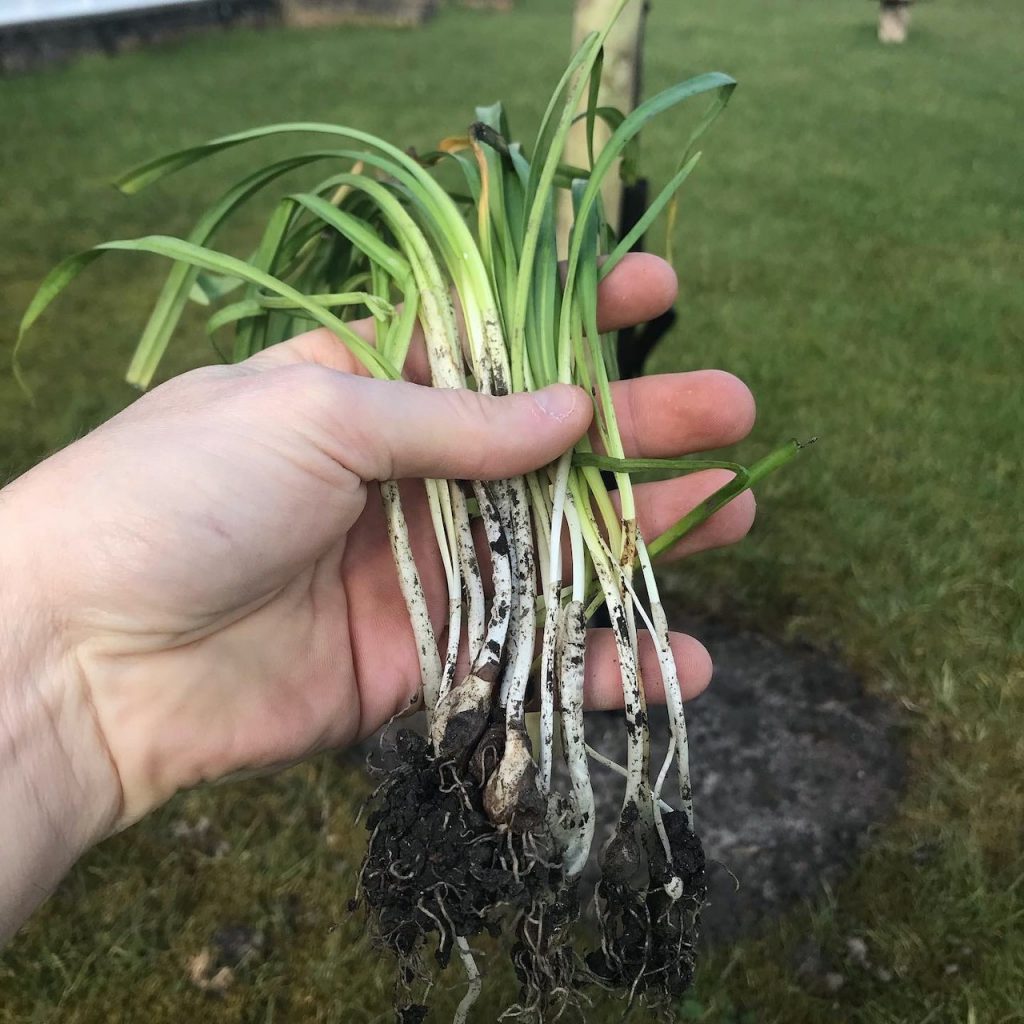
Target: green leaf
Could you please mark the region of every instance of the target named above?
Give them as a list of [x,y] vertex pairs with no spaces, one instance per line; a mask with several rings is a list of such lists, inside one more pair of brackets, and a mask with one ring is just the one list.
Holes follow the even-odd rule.
[[747,472],[745,467],[737,463],[726,461],[682,458],[674,459],[642,458],[618,458],[587,452],[575,452],[572,459],[573,465],[584,467],[595,467],[602,470],[618,473],[650,472],[694,472],[709,469],[727,469],[739,474]]
[[236,258],[177,238],[156,235],[135,239],[114,241],[100,244],[92,250],[71,259],[79,261],[80,266],[61,283],[61,288],[102,251],[120,251],[143,252],[159,255],[202,269],[228,276],[234,276],[247,283],[289,299],[318,323],[332,331],[374,376],[384,379],[399,379],[400,374],[345,323],[288,285]]
[[[296,193],[289,198],[304,207],[325,223],[336,229],[352,242],[358,249],[387,271],[400,287],[404,287],[411,277],[411,269],[409,263],[397,250],[383,242],[373,228],[368,223],[341,210],[319,196],[309,193]],[[349,184],[354,188],[384,188],[380,184],[364,176],[343,174],[331,179],[338,184]]]
[[615,268],[645,234],[664,209],[675,197],[700,160],[702,154],[698,152],[678,171],[650,204],[636,224],[617,244],[612,252],[601,265],[599,275],[602,280],[615,269]]
[[[297,204],[289,198],[278,203],[270,217],[255,253],[247,265],[255,270],[271,273],[275,268],[282,242],[295,216]],[[238,363],[266,347],[266,335],[270,317],[263,315],[242,320],[236,334],[232,359]],[[257,287],[251,284],[247,296],[251,298],[257,297]]]
[[240,286],[240,282],[199,271],[189,294],[189,300],[199,305],[208,306],[216,302]]
[[[374,318],[387,322],[397,314],[394,305],[379,296],[366,292],[336,293],[306,294],[309,300],[327,309],[352,306],[365,306]],[[262,309],[275,310],[293,310],[298,308],[292,300],[276,296],[261,296],[256,300]]]
[[591,69],[586,116],[586,137],[588,156],[588,167],[593,168],[595,161],[595,154],[594,137],[596,122],[596,115],[604,65],[604,51],[603,46],[599,51]]
[[770,453],[747,469],[740,472],[730,481],[681,518],[671,527],[648,544],[648,550],[652,559],[670,548],[686,535],[739,495],[794,459],[800,451],[814,443],[815,439],[806,442],[790,441]]
[[[590,178],[586,192],[580,203],[580,216],[586,216],[591,206],[598,202],[603,180],[625,148],[652,118],[688,99],[710,92],[718,93],[704,116],[690,135],[684,155],[684,164],[693,145],[703,134],[725,106],[736,86],[735,80],[721,73],[713,72],[696,77],[668,88],[640,105],[625,118],[601,152]],[[580,257],[570,249],[569,264]]]
[[[126,375],[128,382],[140,388],[148,387],[165,352],[175,328],[198,279],[198,270],[179,265],[172,268],[140,337]],[[266,185],[287,172],[315,161],[338,156],[335,151],[315,151],[273,163],[254,172],[228,189],[216,203],[205,212],[188,236],[188,240],[197,245],[206,245],[224,222],[236,209]],[[219,298],[224,292],[212,297],[207,290],[209,298]]]
[[265,311],[263,306],[255,299],[249,298],[228,305],[217,311],[207,320],[206,327],[207,334],[211,335],[224,327],[243,320],[263,315]]
[[27,384],[22,373],[20,363],[20,354],[27,332],[57,296],[87,267],[99,257],[100,253],[94,249],[66,257],[50,271],[37,290],[21,320],[12,358],[13,373],[19,385],[27,396],[32,394]]

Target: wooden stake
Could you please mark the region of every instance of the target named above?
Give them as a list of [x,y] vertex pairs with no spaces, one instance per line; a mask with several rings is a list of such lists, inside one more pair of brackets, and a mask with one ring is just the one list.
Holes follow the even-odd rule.
[[[642,95],[644,33],[651,0],[637,0],[625,8],[606,42],[599,103],[629,112],[636,106]],[[611,17],[617,0],[576,0],[573,31],[573,50],[577,49],[591,32],[601,30]],[[574,166],[587,167],[588,161],[585,124],[581,122],[574,127],[567,144],[566,161]],[[616,172],[606,178],[602,192],[609,221],[618,223],[622,189]],[[559,242],[561,250],[565,251],[571,219],[571,204],[567,197],[563,197],[559,221]],[[610,135],[603,124],[599,123],[595,132],[595,151],[599,151]]]

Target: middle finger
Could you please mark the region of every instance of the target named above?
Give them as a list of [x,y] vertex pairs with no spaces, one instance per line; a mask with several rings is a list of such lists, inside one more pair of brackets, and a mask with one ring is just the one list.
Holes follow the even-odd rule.
[[[665,374],[613,383],[611,388],[616,420],[627,457],[664,458],[728,446],[745,438],[752,428],[756,413],[754,399],[746,385],[732,374],[719,370],[698,370],[687,372]],[[604,451],[595,427],[590,435],[596,451]]]

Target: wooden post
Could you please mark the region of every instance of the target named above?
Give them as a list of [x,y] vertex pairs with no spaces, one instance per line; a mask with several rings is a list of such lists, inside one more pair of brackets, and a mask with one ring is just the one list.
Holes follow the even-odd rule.
[[[628,111],[636,106],[642,93],[644,31],[651,0],[633,0],[621,14],[606,43],[599,103]],[[610,19],[617,0],[576,0],[573,31],[573,50],[580,46],[588,34],[603,28]],[[572,165],[586,167],[588,160],[585,124],[579,123],[574,127],[567,144],[566,161]],[[606,178],[603,190],[605,208],[612,223],[617,223],[622,204],[622,189],[616,172]],[[564,250],[571,221],[571,207],[568,200],[563,198],[559,227],[560,244]],[[599,150],[607,140],[609,132],[600,122],[595,132],[595,149]]]

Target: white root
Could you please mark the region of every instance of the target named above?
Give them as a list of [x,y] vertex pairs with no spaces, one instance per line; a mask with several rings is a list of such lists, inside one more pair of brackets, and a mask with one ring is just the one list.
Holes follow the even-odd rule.
[[482,988],[482,982],[480,972],[466,939],[462,936],[458,936],[455,940],[468,981],[468,988],[455,1013],[452,1024],[466,1024],[469,1018],[470,1011],[479,998]]
[[[584,744],[586,752],[590,759],[610,770],[624,779],[628,779],[628,772],[626,768],[589,744]],[[674,813],[674,808],[662,799],[658,799],[658,807],[664,813]]]

